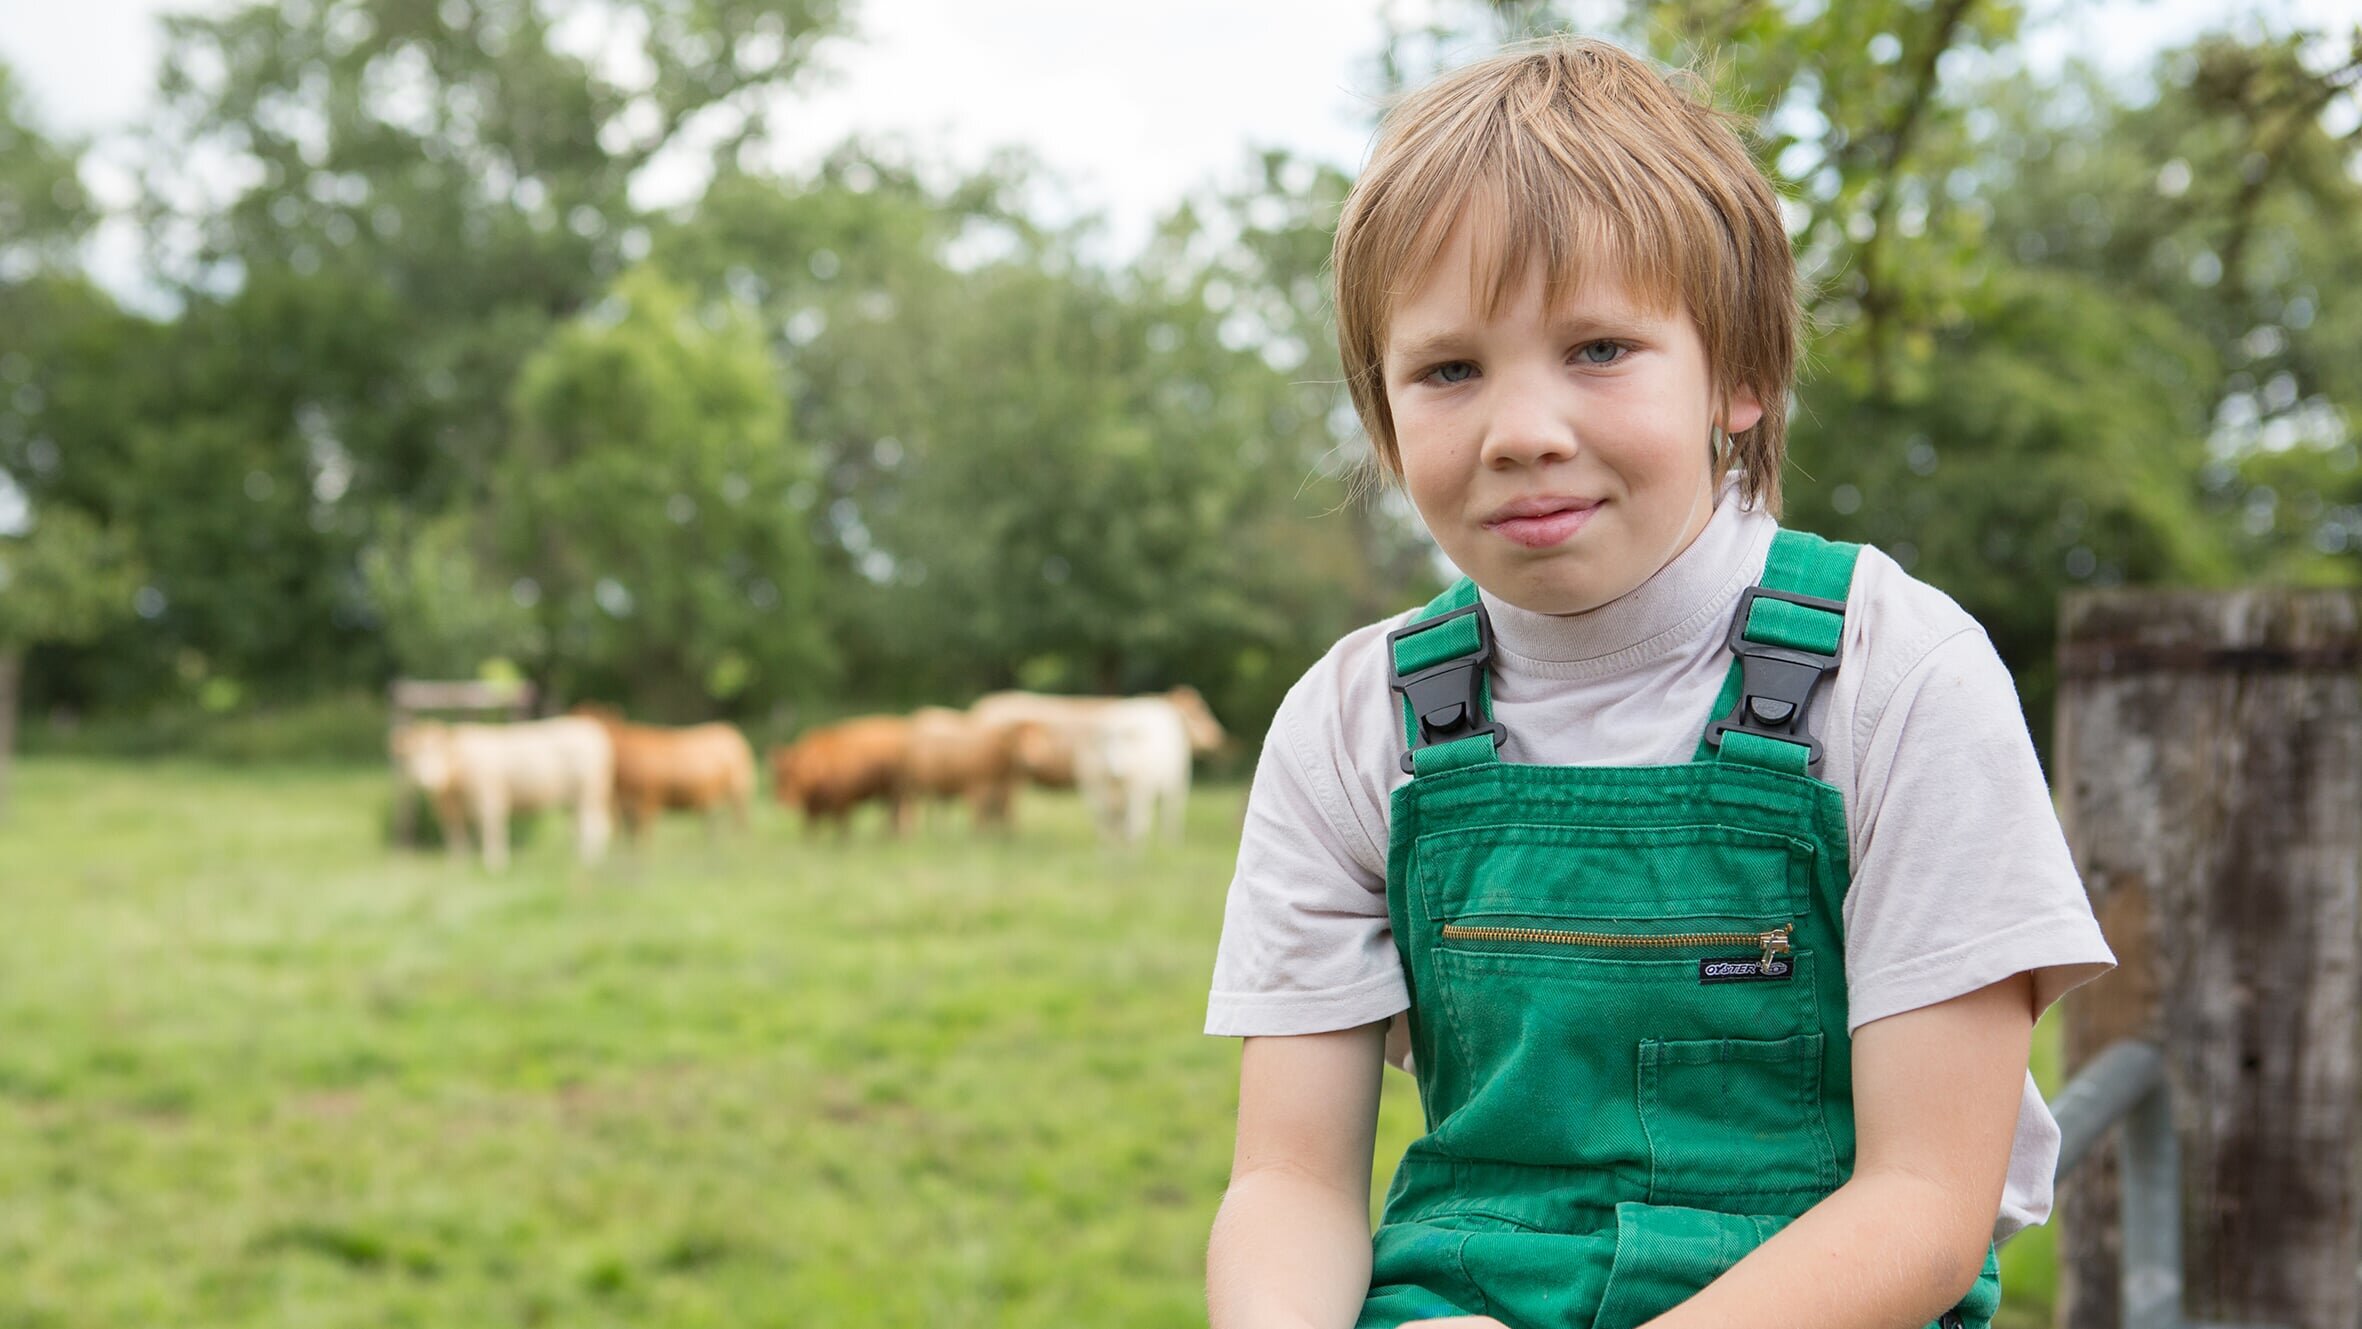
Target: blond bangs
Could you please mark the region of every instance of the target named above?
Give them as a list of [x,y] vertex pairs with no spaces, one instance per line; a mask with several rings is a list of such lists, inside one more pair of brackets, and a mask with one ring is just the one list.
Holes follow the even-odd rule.
[[[1431,269],[1456,228],[1469,227],[1472,252],[1471,303],[1486,318],[1498,317],[1539,267],[1545,306],[1557,310],[1593,284],[1607,283],[1652,312],[1676,311],[1684,302],[1679,273],[1665,247],[1642,244],[1638,235],[1649,228],[1632,226],[1592,193],[1573,188],[1567,176],[1534,171],[1532,162],[1503,160],[1483,162],[1484,169],[1465,185],[1450,190],[1464,200],[1456,210],[1436,213],[1419,226],[1394,270],[1414,279],[1391,283],[1386,293],[1388,308],[1413,293],[1417,279]],[[1509,208],[1510,198],[1534,201],[1528,206]]]
[[1784,405],[1794,367],[1796,326],[1793,263],[1775,196],[1724,118],[1629,54],[1603,42],[1560,39],[1505,53],[1450,74],[1405,99],[1386,117],[1371,162],[1347,199],[1337,230],[1333,262],[1340,347],[1349,387],[1384,471],[1399,476],[1400,462],[1380,368],[1392,310],[1425,278],[1457,225],[1471,225],[1473,304],[1496,317],[1540,266],[1545,301],[1556,308],[1593,282],[1612,281],[1630,298],[1661,311],[1679,308],[1696,322],[1722,403],[1739,387],[1752,391],[1765,408],[1762,422],[1732,440],[1748,495],[1777,511],[1779,469],[1784,460]]

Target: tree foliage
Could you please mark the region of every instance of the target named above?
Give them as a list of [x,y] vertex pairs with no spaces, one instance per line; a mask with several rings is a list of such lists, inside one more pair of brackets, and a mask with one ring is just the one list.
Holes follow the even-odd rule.
[[92,210],[75,169],[77,147],[54,142],[34,126],[9,70],[0,64],[0,283],[20,280],[37,267],[54,265],[63,251],[89,226]]
[[1227,713],[1259,724],[1310,650],[1393,604],[1394,591],[1358,557],[1351,524],[1314,520],[1345,503],[1344,483],[1319,465],[1333,447],[1334,373],[1306,375],[1302,347],[1276,352],[1272,328],[1239,308],[1260,294],[1236,279],[1193,215],[1176,216],[1137,263],[1112,272],[1082,261],[1076,236],[1044,230],[1009,209],[1023,166],[930,189],[909,165],[855,146],[798,189],[746,175],[718,180],[699,219],[659,235],[657,259],[715,292],[738,292],[761,306],[793,388],[798,427],[817,452],[816,529],[829,568],[827,621],[852,677],[877,679],[885,700],[961,699],[993,686],[1134,690],[1193,680]]
[[153,692],[188,665],[277,694],[380,677],[392,662],[359,569],[371,548],[404,532],[376,529],[381,515],[474,509],[489,501],[508,441],[508,404],[520,367],[557,325],[590,305],[644,250],[653,209],[634,198],[635,181],[665,163],[682,170],[753,137],[803,76],[813,45],[843,21],[837,0],[629,0],[556,9],[527,0],[319,0],[243,6],[167,19],[161,111],[146,129],[145,178],[136,208],[173,314],[154,329],[132,329],[62,370],[108,386],[91,419],[52,408],[38,431],[62,454],[54,465],[13,472],[32,489],[61,491],[139,532],[166,606],[123,655],[153,662],[118,687]]
[[2015,149],[2007,188],[1994,191],[1997,234],[2012,255],[2030,267],[2091,282],[2118,304],[2156,310],[2206,345],[2210,355],[2191,384],[2204,409],[2205,456],[2194,465],[2210,514],[2242,571],[2278,579],[2352,582],[2362,573],[2362,475],[2357,474],[2354,424],[2362,393],[2362,315],[2339,295],[2362,285],[2362,28],[2339,41],[2293,34],[2250,41],[2217,35],[2166,56],[2151,100],[2123,102],[2085,81],[2070,102],[2088,109],[2072,118],[2036,89],[2020,85],[2004,103],[2000,133]]
[[95,639],[115,621],[130,614],[140,574],[128,540],[72,509],[60,509],[44,515],[25,533],[0,539],[0,651],[20,651],[39,644],[77,645]]
[[[1307,661],[1346,628],[1426,597],[1441,571],[1399,494],[1372,482],[1335,359],[1325,264],[1346,173],[1269,150],[1174,210],[1141,253],[1110,262],[1083,227],[1050,226],[1028,211],[1039,169],[1014,154],[961,174],[912,151],[852,140],[806,171],[777,169],[772,127],[795,109],[820,41],[847,26],[841,0],[299,0],[174,18],[136,204],[156,266],[134,311],[74,270],[97,213],[78,183],[79,144],[43,136],[0,71],[0,517],[113,534],[140,606],[33,656],[32,688],[48,700],[103,707],[177,695],[277,697],[512,661],[564,698],[599,693],[657,714],[823,712],[966,697],[998,685],[1129,690],[1193,681],[1250,733]],[[1834,536],[1875,541],[1979,615],[2040,706],[2056,595],[2078,585],[2265,575],[2352,582],[2362,562],[2362,471],[2350,428],[2362,388],[2362,314],[2339,294],[2362,284],[2362,38],[2247,31],[2168,53],[2142,83],[2030,69],[2016,0],[1867,0],[1841,5],[1462,0],[1378,50],[1379,81],[1398,89],[1502,39],[1565,28],[1574,18],[1701,76],[1756,123],[1759,157],[1785,194],[1813,333],[1791,427],[1790,520]]]
[[531,606],[520,602],[513,580],[503,580],[497,559],[483,548],[492,535],[471,513],[458,512],[428,516],[390,515],[376,524],[378,539],[361,553],[360,570],[363,586],[392,660],[404,675],[432,679],[469,679],[540,656],[543,640]]
[[617,697],[655,715],[692,719],[747,693],[788,698],[809,697],[827,665],[814,606],[817,579],[798,494],[807,469],[788,437],[786,413],[763,338],[750,319],[725,304],[695,309],[686,293],[654,271],[629,272],[602,304],[555,334],[521,369],[511,409],[516,431],[495,475],[489,509],[518,600],[537,606],[540,637],[534,667],[564,695]]

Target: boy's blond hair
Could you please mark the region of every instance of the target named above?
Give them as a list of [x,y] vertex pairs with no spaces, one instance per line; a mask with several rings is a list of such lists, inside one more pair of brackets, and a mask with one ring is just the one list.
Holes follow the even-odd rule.
[[1724,115],[1641,59],[1604,41],[1560,38],[1519,46],[1446,75],[1402,100],[1384,118],[1371,160],[1343,206],[1332,254],[1340,347],[1347,384],[1384,470],[1397,478],[1403,471],[1381,367],[1393,305],[1423,277],[1463,215],[1476,224],[1477,279],[1489,315],[1498,311],[1539,261],[1550,304],[1569,298],[1593,274],[1619,278],[1634,298],[1686,312],[1699,328],[1722,419],[1735,388],[1750,388],[1764,409],[1759,423],[1735,436],[1715,460],[1717,471],[1738,464],[1747,498],[1777,514],[1785,443],[1785,404],[1794,372],[1799,319],[1793,260],[1777,197]]

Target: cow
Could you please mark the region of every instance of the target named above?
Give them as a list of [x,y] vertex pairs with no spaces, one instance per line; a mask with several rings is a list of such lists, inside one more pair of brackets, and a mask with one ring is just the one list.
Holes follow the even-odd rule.
[[633,724],[611,707],[585,703],[573,711],[603,725],[614,748],[614,798],[628,838],[636,839],[657,814],[670,808],[706,812],[709,828],[726,810],[742,830],[747,826],[755,782],[753,752],[744,737],[729,724],[713,723],[677,728]]
[[809,831],[824,821],[834,821],[841,835],[848,829],[851,810],[869,800],[887,801],[897,824],[902,820],[902,773],[910,739],[910,721],[898,716],[864,716],[811,730],[789,745],[772,749],[770,755],[775,797],[783,804],[801,808]]
[[391,754],[407,780],[428,795],[451,855],[465,857],[471,820],[481,837],[483,866],[495,873],[509,863],[508,823],[511,812],[545,808],[569,808],[574,812],[576,852],[585,865],[602,859],[612,834],[614,749],[605,729],[595,721],[578,716],[507,724],[446,724],[428,721],[397,725],[390,737]]
[[962,799],[968,803],[976,829],[1008,827],[1012,796],[1021,772],[1021,757],[1038,738],[1038,727],[1029,723],[999,724],[982,722],[968,712],[942,707],[923,707],[911,714],[908,746],[901,776],[902,797],[897,806],[897,830],[907,830],[914,804],[926,799]]
[[1183,684],[1166,692],[1134,698],[1088,697],[1010,691],[988,694],[969,707],[969,715],[987,723],[1002,724],[1029,722],[1039,726],[1041,731],[1024,742],[1020,749],[1021,769],[1030,781],[1049,788],[1072,788],[1079,784],[1076,762],[1077,747],[1102,711],[1128,700],[1165,702],[1181,717],[1192,753],[1200,755],[1216,752],[1228,739],[1198,690]]
[[1193,746],[1191,728],[1183,709],[1162,696],[1117,700],[1097,709],[1074,749],[1075,775],[1085,803],[1104,838],[1135,845],[1148,838],[1161,810],[1169,839],[1181,839],[1183,814],[1190,785]]

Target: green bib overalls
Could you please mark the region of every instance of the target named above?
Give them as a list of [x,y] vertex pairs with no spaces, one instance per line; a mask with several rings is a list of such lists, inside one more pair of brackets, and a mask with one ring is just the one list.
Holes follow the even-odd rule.
[[[1427,1129],[1400,1161],[1374,1241],[1373,1277],[1358,1329],[1386,1329],[1423,1317],[1485,1313],[1519,1329],[1630,1329],[1685,1300],[1850,1176],[1855,1145],[1841,909],[1848,883],[1848,839],[1839,789],[1814,777],[1821,750],[1804,723],[1815,683],[1835,668],[1856,547],[1780,531],[1760,585],[1743,595],[1730,636],[1735,663],[1693,762],[1657,767],[1532,766],[1498,762],[1486,675],[1491,631],[1472,583],[1462,582],[1389,640],[1414,777],[1393,795],[1387,897],[1411,998],[1411,1038]],[[1991,1256],[1980,1279],[1940,1325],[1985,1329],[2000,1299]]]

